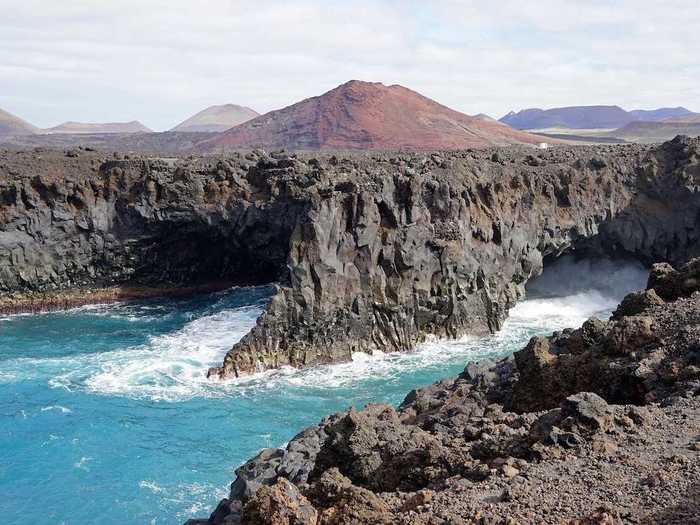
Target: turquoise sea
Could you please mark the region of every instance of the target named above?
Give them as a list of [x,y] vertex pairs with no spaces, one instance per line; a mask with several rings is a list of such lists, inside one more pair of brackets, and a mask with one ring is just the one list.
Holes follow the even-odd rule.
[[0,515],[5,523],[60,524],[179,524],[191,517],[205,517],[227,493],[235,468],[263,447],[282,445],[304,427],[335,411],[372,402],[400,403],[409,390],[461,372],[467,361],[506,355],[523,347],[531,336],[579,324],[592,315],[607,316],[625,292],[642,287],[647,274],[639,266],[581,263],[555,267],[531,287],[531,298],[515,306],[503,330],[494,336],[425,343],[415,354],[357,355],[352,362],[299,371],[286,369],[226,382],[206,380],[206,368],[219,364],[227,349],[252,327],[271,293],[270,287],[240,288],[192,298],[89,306],[62,312],[0,317]]

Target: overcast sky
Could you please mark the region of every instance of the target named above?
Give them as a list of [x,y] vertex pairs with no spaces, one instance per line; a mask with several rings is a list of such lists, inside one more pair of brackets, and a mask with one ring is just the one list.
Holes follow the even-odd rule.
[[0,107],[43,128],[68,120],[99,122],[137,120],[156,130],[168,129],[206,106],[232,102],[265,112],[326,91],[352,78],[404,85],[465,113],[487,113],[498,118],[511,109],[614,103],[629,109],[682,105],[700,112],[700,2],[696,0],[537,0],[336,1],[293,0],[0,0]]

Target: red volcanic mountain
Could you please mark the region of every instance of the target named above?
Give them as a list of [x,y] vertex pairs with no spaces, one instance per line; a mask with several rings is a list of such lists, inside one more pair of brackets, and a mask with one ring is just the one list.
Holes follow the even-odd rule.
[[533,144],[541,142],[541,138],[509,127],[501,123],[478,116],[472,117],[451,109],[402,86],[356,81],[350,81],[320,96],[310,98],[280,110],[273,111],[230,129],[200,144],[204,150],[257,147],[302,150],[335,149],[418,150],[479,148],[495,145],[506,145],[522,143]]

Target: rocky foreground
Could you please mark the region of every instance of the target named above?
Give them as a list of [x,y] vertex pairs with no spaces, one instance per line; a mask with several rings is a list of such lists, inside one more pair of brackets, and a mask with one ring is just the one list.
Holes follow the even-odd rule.
[[208,520],[190,520],[188,524],[312,525],[391,524],[493,524],[566,523],[572,525],[633,523],[700,524],[700,258],[676,270],[666,263],[653,265],[647,289],[627,296],[608,322],[592,318],[579,328],[532,339],[526,348],[499,362],[470,363],[459,376],[410,393],[398,409],[383,404],[332,415],[292,439],[284,449],[266,449],[238,469],[229,498],[222,500]]

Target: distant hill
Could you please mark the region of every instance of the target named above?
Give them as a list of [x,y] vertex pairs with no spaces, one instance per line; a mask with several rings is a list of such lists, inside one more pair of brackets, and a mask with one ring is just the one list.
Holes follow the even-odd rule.
[[61,149],[87,147],[106,152],[134,152],[161,155],[166,154],[192,153],[196,145],[204,139],[214,137],[217,133],[191,132],[163,132],[159,133],[103,133],[91,134],[87,133],[75,134],[62,133],[48,134],[37,134],[7,137],[0,136],[0,147],[23,148],[44,147],[54,149]]
[[542,138],[513,129],[496,121],[466,115],[451,109],[402,86],[358,81],[354,80],[344,84],[320,96],[307,99],[280,110],[270,112],[231,129],[203,143],[202,149],[263,147],[305,150],[332,149],[419,150],[475,148],[524,143],[533,144],[541,142]]
[[558,128],[583,129],[612,129],[621,127],[635,120],[628,112],[617,106],[576,106],[544,110],[540,109],[528,109],[517,112],[510,112],[499,121],[517,129],[535,129]]
[[623,139],[630,142],[649,143],[654,143],[663,142],[671,139],[678,135],[686,135],[694,137],[700,136],[700,118],[694,122],[674,122],[670,121],[658,122],[633,122],[619,129],[610,132],[609,136]]
[[52,134],[90,134],[113,133],[149,133],[153,131],[137,121],[108,123],[83,123],[70,121],[54,127],[42,130],[41,133]]
[[673,122],[696,123],[700,123],[700,114],[692,113],[689,115],[677,117],[671,117],[663,120],[663,122]]
[[517,129],[529,130],[554,128],[577,129],[617,129],[637,121],[659,121],[669,118],[687,117],[695,114],[684,108],[663,108],[652,110],[641,110],[627,111],[618,106],[573,106],[546,110],[538,109],[528,109],[517,112],[510,112],[499,120]]
[[6,137],[16,135],[28,135],[36,133],[39,131],[36,127],[21,119],[1,109],[0,110],[0,137]]
[[683,107],[677,107],[675,108],[661,108],[653,110],[634,110],[629,112],[630,115],[634,116],[637,121],[656,122],[666,120],[678,120],[679,118],[696,117],[700,117],[700,116]]
[[231,104],[219,105],[211,106],[199,112],[171,129],[171,131],[186,132],[221,132],[248,121],[260,115],[251,108]]

